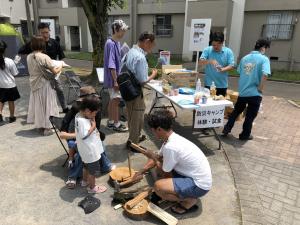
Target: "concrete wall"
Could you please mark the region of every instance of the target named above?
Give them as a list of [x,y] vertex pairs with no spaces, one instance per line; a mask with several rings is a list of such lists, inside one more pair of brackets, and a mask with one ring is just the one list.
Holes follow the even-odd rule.
[[50,1],[46,0],[39,0],[37,1],[38,3],[39,8],[47,8],[51,9],[58,8],[62,8],[62,1],[67,1],[65,0]]
[[[294,31],[293,38],[292,40],[273,40],[271,44],[271,48],[267,51],[267,55],[271,57],[278,57],[278,60],[272,60],[272,69],[290,69],[290,58],[295,62],[293,66],[295,71],[300,69],[300,46],[297,44],[300,39],[300,23],[296,23]],[[263,24],[267,24],[267,18],[269,14],[269,11],[261,11],[257,12],[246,12],[245,16],[241,47],[240,58],[249,53],[254,47],[256,40],[260,38]],[[300,10],[294,13],[295,18],[300,18]]]
[[[9,22],[12,24],[20,24],[20,20],[27,20],[25,6],[25,2],[24,0],[12,1],[13,2],[6,0],[0,0],[0,6],[1,4],[0,11],[0,17],[4,16],[8,16],[9,18]],[[32,6],[30,3],[31,17],[33,21],[33,15]]]

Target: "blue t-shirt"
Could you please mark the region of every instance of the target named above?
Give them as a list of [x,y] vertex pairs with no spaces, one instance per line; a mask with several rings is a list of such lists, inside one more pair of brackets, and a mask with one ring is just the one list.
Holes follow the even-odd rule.
[[252,51],[251,53],[242,58],[238,67],[238,71],[240,75],[239,84],[239,96],[244,97],[257,96],[261,96],[261,94],[258,90],[258,87],[261,81],[262,77],[262,76],[266,75],[267,76],[271,74],[270,63],[269,59],[258,51]]
[[107,88],[111,88],[115,85],[114,84],[110,69],[115,69],[118,76],[120,72],[121,55],[120,44],[121,43],[113,41],[112,39],[108,39],[105,44],[104,51],[104,81],[103,86]]
[[[200,59],[209,60],[216,60],[221,67],[231,66],[235,66],[234,57],[232,50],[226,47],[222,47],[222,50],[219,52],[214,51],[213,46],[208,46],[210,47],[205,48],[201,55]],[[228,72],[218,72],[214,65],[210,65],[212,64],[207,64],[205,67],[205,76],[204,83],[205,81],[205,86],[211,86],[212,82],[213,81],[214,81],[217,88],[227,88],[228,86]]]

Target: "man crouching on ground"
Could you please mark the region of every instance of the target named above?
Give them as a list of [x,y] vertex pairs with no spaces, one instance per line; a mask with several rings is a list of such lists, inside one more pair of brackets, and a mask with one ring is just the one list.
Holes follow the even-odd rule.
[[154,192],[160,197],[165,200],[179,202],[176,206],[172,208],[173,213],[182,214],[194,211],[198,208],[197,204],[197,199],[203,196],[211,189],[212,183],[212,177],[209,162],[201,150],[194,144],[192,142],[177,134],[172,129],[173,114],[167,110],[159,110],[148,116],[148,125],[157,138],[163,140],[164,142],[160,149],[157,160],[149,159],[145,166],[134,176],[136,177],[140,176],[151,168],[157,166],[158,170],[162,170],[163,178],[156,181],[154,185]]

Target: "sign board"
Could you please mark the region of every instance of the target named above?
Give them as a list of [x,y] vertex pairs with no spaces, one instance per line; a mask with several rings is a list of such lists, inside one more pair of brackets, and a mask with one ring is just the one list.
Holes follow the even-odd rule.
[[170,60],[171,52],[169,51],[160,51],[160,57],[163,61],[162,65],[163,64],[164,65],[168,65],[170,64]]
[[41,22],[47,23],[49,24],[50,34],[50,38],[56,39],[55,38],[55,20],[53,19],[49,19],[43,18],[42,17]]
[[219,127],[223,126],[224,118],[225,105],[210,106],[200,105],[202,106],[198,109],[197,109],[195,113],[194,128],[208,128]]
[[192,19],[191,25],[190,38],[189,50],[192,51],[203,51],[209,44],[209,40],[211,25],[211,19]]

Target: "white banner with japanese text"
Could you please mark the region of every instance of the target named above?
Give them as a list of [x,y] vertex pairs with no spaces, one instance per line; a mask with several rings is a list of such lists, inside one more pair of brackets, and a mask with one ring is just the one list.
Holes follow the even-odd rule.
[[197,109],[195,113],[194,128],[206,128],[221,127],[223,126],[224,118],[225,105],[210,106],[200,105],[202,106],[198,109]]

